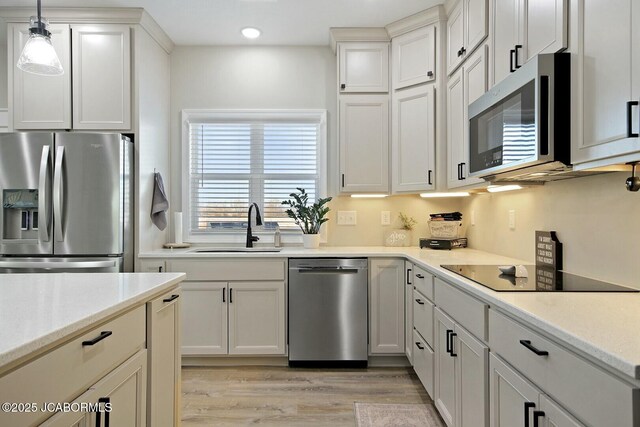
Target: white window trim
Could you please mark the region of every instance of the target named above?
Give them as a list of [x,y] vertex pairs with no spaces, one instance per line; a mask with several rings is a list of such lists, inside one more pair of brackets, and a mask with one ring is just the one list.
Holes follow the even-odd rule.
[[[191,243],[245,243],[245,234],[236,232],[222,232],[210,235],[192,234],[190,224],[190,213],[189,156],[189,123],[193,121],[205,122],[214,118],[218,120],[222,118],[230,119],[243,119],[252,114],[251,119],[269,120],[295,117],[301,119],[307,118],[317,120],[319,124],[317,163],[319,176],[317,193],[319,199],[327,196],[327,111],[322,109],[243,109],[237,110],[215,109],[183,109],[181,113],[182,133],[182,192],[183,226],[184,241]],[[282,231],[282,243],[302,243],[302,231]],[[273,233],[256,231],[252,233],[261,237],[260,243],[273,243]],[[327,243],[327,228],[324,224],[321,229],[321,242]]]

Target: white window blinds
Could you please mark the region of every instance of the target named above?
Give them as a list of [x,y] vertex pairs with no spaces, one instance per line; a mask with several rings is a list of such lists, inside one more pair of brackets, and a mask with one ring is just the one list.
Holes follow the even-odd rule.
[[242,231],[246,226],[248,206],[255,201],[260,207],[266,228],[275,228],[276,223],[284,230],[297,228],[292,220],[288,218],[281,203],[298,187],[304,188],[315,201],[319,186],[319,150],[321,119],[301,118],[292,117],[254,118],[247,112],[244,117],[237,118],[214,117],[188,121],[189,153],[189,210],[191,234]]

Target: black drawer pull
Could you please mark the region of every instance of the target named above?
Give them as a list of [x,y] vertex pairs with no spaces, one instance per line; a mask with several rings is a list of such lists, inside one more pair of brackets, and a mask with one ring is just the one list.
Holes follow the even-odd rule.
[[422,279],[425,277],[421,274],[417,273],[416,276],[417,278]]
[[427,77],[433,77],[434,75],[432,71],[428,71],[427,73]]
[[633,106],[638,106],[640,102],[636,101],[628,101],[627,104],[627,137],[630,138],[638,138],[640,134],[632,132],[632,110]]
[[424,305],[425,303],[419,299],[414,300],[420,305]]
[[518,50],[522,48],[524,46],[517,44],[519,45],[515,45],[515,65],[515,69],[517,69],[521,68],[521,65],[518,65]]
[[446,352],[450,354],[451,354],[452,350],[451,349],[451,343],[450,336],[453,332],[453,330],[446,330]]
[[530,427],[529,418],[529,412],[531,408],[535,408],[535,403],[531,402],[524,402],[524,427]]
[[534,427],[539,427],[539,418],[545,416],[545,412],[543,411],[534,411],[533,413],[534,423]]
[[452,332],[450,335],[450,342],[451,340],[450,349],[451,347],[450,355],[453,357],[457,357],[457,355],[454,351],[454,337],[458,336],[457,335],[456,333]]
[[515,71],[514,64],[514,56],[516,52],[515,50],[510,50],[510,72],[514,72]]
[[340,89],[342,90],[346,89],[346,83],[345,85],[344,83],[340,85]]
[[466,178],[465,179],[464,167],[467,165],[465,164],[467,163],[463,162],[460,167],[461,169],[461,180],[465,180]]
[[102,331],[99,336],[91,340],[87,340],[82,342],[82,346],[92,346],[106,338],[112,335],[112,331]]
[[424,350],[424,348],[421,344],[420,342],[417,342],[415,343],[418,348],[418,349],[423,350]]
[[432,180],[432,175],[433,171],[432,170],[428,170],[428,185],[433,185]]
[[175,294],[170,297],[162,300],[166,303],[173,301],[178,298],[179,298],[179,295],[177,294]]
[[548,356],[549,353],[546,351],[537,349],[532,345],[530,340],[520,340],[519,342],[528,349],[535,353],[536,355],[541,356]]
[[410,280],[412,270],[413,269],[409,268],[407,270],[406,281],[407,286],[412,284]]

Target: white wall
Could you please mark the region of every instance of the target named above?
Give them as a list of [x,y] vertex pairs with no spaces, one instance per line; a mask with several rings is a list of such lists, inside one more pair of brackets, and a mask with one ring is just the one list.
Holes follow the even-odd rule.
[[136,192],[137,196],[136,217],[137,243],[136,253],[158,249],[167,241],[172,240],[169,236],[169,228],[161,231],[153,225],[150,219],[150,213],[153,191],[153,173],[155,169],[161,173],[164,179],[165,189],[170,195],[172,188],[169,157],[170,147],[170,59],[169,54],[154,41],[145,30],[138,26],[134,32],[135,42],[135,100],[137,107],[134,111],[138,111],[136,128],[137,132],[136,149],[138,154],[136,169],[137,173]]
[[[512,192],[478,195],[465,199],[463,210],[470,247],[530,261],[534,261],[534,238],[536,230],[557,231],[559,239],[563,244],[565,271],[640,288],[640,193],[629,193],[624,186],[625,179],[630,173],[618,172],[609,174],[593,176],[548,183],[541,187]],[[516,210],[516,229],[511,231],[508,226],[508,210]],[[471,211],[475,211],[476,225],[470,226]]]

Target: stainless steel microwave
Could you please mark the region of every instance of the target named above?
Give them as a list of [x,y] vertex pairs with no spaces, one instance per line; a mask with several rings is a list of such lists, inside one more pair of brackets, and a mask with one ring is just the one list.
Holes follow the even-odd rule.
[[528,174],[543,176],[546,170],[556,170],[569,167],[570,157],[570,59],[568,53],[537,55],[492,88],[469,106],[469,174],[489,180],[499,180],[503,174],[524,177]]

